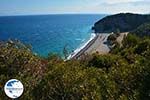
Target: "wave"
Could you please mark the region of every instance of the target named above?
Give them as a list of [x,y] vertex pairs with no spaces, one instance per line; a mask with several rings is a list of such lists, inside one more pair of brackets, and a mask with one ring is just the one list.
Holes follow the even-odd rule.
[[69,60],[75,56],[77,54],[89,44],[89,42],[93,40],[96,36],[96,34],[95,33],[91,33],[90,39],[85,43],[71,53],[67,58],[67,60]]
[[80,38],[76,38],[78,39],[74,39],[78,41],[83,40]]

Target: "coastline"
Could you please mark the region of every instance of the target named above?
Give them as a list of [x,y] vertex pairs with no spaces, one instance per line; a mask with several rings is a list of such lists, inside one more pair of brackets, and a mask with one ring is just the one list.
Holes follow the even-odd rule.
[[92,41],[98,36],[94,33],[92,33],[90,39],[85,43],[84,44],[84,45],[80,47],[75,50],[74,49],[74,53],[73,51],[68,57],[67,60],[73,59],[74,57],[75,56],[79,54],[82,50],[83,49]]
[[110,49],[108,45],[107,44],[107,39],[110,34],[106,33],[99,33],[97,38],[93,44],[86,50],[85,49],[85,54],[93,54],[94,53],[105,54],[109,53]]
[[81,47],[83,48],[77,49],[75,50],[79,50],[78,51],[71,54],[69,56],[67,59],[69,60],[70,59],[77,59],[83,55],[86,54],[90,54],[98,52],[100,54],[106,54],[110,51],[109,47],[104,43],[107,41],[107,37],[110,35],[107,33],[95,33],[94,32],[95,36],[91,38],[90,39],[87,43],[86,42],[84,46]]

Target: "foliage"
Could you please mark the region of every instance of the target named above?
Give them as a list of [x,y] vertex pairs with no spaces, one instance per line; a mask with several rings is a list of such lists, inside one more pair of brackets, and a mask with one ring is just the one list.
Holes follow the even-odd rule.
[[[35,85],[35,81],[39,80],[42,76],[43,73],[45,69],[45,65],[44,61],[43,61],[32,53],[29,48],[28,48],[24,45],[18,41],[13,41],[9,40],[8,42],[1,42],[0,45],[0,79],[2,86],[10,79],[14,79],[15,78],[19,79],[25,84],[25,88],[30,90]],[[25,92],[24,96],[25,98],[30,97],[28,93],[29,92]],[[6,98],[5,94],[4,94],[0,96],[1,97],[2,97]]]
[[108,71],[109,68],[115,64],[115,61],[117,57],[116,56],[108,55],[104,55],[100,56],[96,54],[93,54],[93,58],[89,61],[89,66],[100,68],[104,68]]
[[126,48],[133,47],[138,44],[138,43],[140,40],[138,37],[130,34],[126,37],[125,36],[123,43],[122,41],[123,47],[124,48]]
[[95,54],[86,56],[86,60],[83,59],[79,60],[71,60],[65,61],[56,55],[52,54],[45,58],[39,57],[36,55],[28,48],[20,42],[16,41],[0,42],[0,92],[0,99],[8,99],[4,93],[3,87],[6,82],[7,81],[12,78],[16,78],[20,80],[23,84],[25,89],[23,94],[20,99],[23,100],[38,100],[36,99],[45,100],[105,100],[149,100],[150,88],[149,84],[150,84],[150,37],[144,38],[138,37],[134,35],[130,34],[124,38],[122,47],[116,45],[112,50],[110,54],[105,55],[101,55]]
[[109,36],[107,40],[109,41],[113,41],[112,42],[116,40],[117,39],[117,35],[116,34],[113,34],[109,35]]
[[130,32],[131,34],[135,34],[141,37],[148,36],[150,36],[150,23],[145,23],[141,25],[138,27],[138,28]]
[[119,36],[119,33],[112,33],[114,34],[110,34],[107,39],[108,44],[110,47],[110,48],[115,44],[118,42],[116,41],[118,36]]
[[131,31],[135,29],[141,25],[145,23],[150,22],[150,15],[133,14],[131,14],[133,13],[122,13],[118,14],[107,16],[95,23],[93,29],[94,29],[96,33],[103,33],[118,32],[127,32]]

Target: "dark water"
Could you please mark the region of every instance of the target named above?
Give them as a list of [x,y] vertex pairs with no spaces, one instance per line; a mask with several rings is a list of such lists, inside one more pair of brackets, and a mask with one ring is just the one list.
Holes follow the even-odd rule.
[[63,48],[66,46],[69,51],[75,50],[77,48],[83,45],[89,38],[90,40],[91,32],[92,34],[91,28],[95,22],[104,17],[106,15],[39,15],[35,16],[14,16],[4,17],[0,17],[0,40],[16,39],[20,40],[25,43],[31,44],[34,52],[42,56],[47,56],[49,52],[50,53],[56,53],[62,55]]

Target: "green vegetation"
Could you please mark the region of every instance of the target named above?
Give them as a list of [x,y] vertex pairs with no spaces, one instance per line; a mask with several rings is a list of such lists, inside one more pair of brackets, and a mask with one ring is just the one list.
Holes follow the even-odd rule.
[[12,78],[16,78],[20,80],[24,85],[25,89],[23,94],[20,99],[23,100],[38,100],[36,99],[45,100],[89,100],[149,100],[150,98],[149,94],[150,88],[149,83],[150,85],[150,38],[140,38],[134,35],[130,34],[124,39],[122,48],[117,45],[113,48],[110,54],[106,55],[101,55],[95,54],[84,57],[87,59],[64,61],[59,57],[55,55],[51,55],[47,58],[42,58],[37,56],[32,53],[30,49],[18,41],[14,41],[2,42],[0,44],[0,81],[1,85],[0,94],[0,99],[8,99],[4,92],[3,87],[6,81]]
[[119,34],[113,33],[114,34],[110,34],[107,39],[108,45],[113,46],[111,45],[116,44],[116,39],[118,38]]
[[[120,28],[116,30],[115,34],[109,35],[111,36],[107,39],[114,45],[110,53],[106,55],[92,54],[94,55],[87,55],[79,60],[71,60],[65,61],[58,56],[54,54],[50,54],[47,58],[43,58],[36,55],[31,51],[30,46],[22,44],[20,41],[16,41],[9,40],[6,42],[0,42],[0,100],[6,100],[9,98],[5,95],[3,87],[5,83],[10,79],[19,79],[23,84],[25,89],[23,95],[18,99],[23,100],[84,100],[150,100],[150,39],[149,35],[150,29],[150,24],[147,23],[142,25],[133,31],[130,32],[124,39],[121,46],[116,42],[116,38],[117,38],[120,32]],[[65,59],[68,54],[66,46],[65,46],[64,51]],[[132,19],[129,22],[134,24],[134,20],[130,17],[126,16],[127,19]],[[140,24],[143,22],[138,20]],[[135,14],[133,18],[136,16]],[[138,17],[139,19],[142,17]]]
[[119,33],[122,32],[127,32],[131,31],[135,29],[141,25],[145,23],[146,23],[150,22],[150,15],[133,14],[131,14],[133,13],[121,13],[119,14],[107,16],[104,18],[95,23],[94,27],[92,29],[97,33],[105,33],[116,32],[114,33],[119,32]]
[[150,23],[145,23],[141,25],[136,29],[131,32],[131,33],[135,34],[141,37],[146,36],[150,36]]

